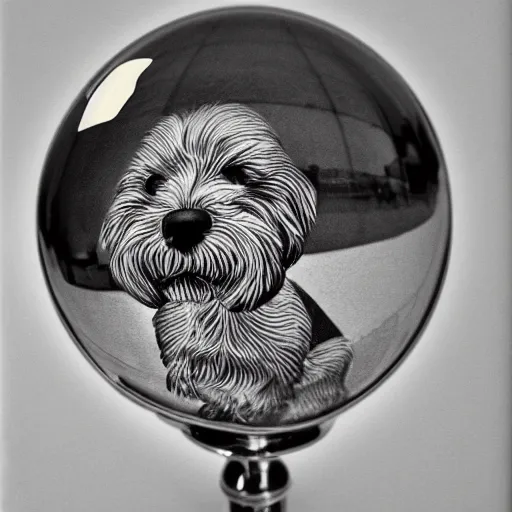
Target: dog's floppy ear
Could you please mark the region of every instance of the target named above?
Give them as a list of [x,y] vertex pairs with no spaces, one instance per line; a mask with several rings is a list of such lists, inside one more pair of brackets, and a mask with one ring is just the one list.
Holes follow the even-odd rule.
[[283,244],[283,267],[287,269],[293,265],[302,255],[305,241],[315,221],[316,215],[316,192],[310,181],[301,171],[290,165],[288,169],[276,172],[273,177],[273,181],[275,188],[275,196],[278,200],[279,214],[278,221],[280,234]]
[[[303,172],[296,168],[288,155],[278,134],[263,116],[243,105],[235,105],[237,111],[241,109],[247,114],[250,120],[249,126],[254,125],[254,119],[259,120],[254,130],[265,142],[265,148],[262,153],[267,157],[266,178],[258,187],[258,191],[265,197],[267,206],[271,206],[271,211],[267,211],[268,218],[276,223],[283,245],[283,251],[282,264],[285,269],[293,265],[302,255],[305,240],[308,235],[316,217],[316,191],[313,185]],[[245,129],[243,133],[253,135],[249,130]],[[257,145],[258,153],[262,146]],[[259,153],[256,158],[261,159]]]
[[98,252],[110,254],[112,252],[122,236],[121,228],[122,224],[115,214],[113,209],[111,208],[106,215],[101,228],[98,240]]
[[[101,251],[111,253],[121,240],[127,227],[126,217],[132,211],[132,207],[129,201],[134,194],[130,192],[130,174],[126,173],[122,177],[117,186],[101,227],[98,240],[98,246]],[[124,191],[124,199],[121,197]]]
[[108,212],[107,215],[103,222],[99,235],[97,246],[97,251],[103,253],[110,253],[113,242],[112,231],[109,225],[108,218]]

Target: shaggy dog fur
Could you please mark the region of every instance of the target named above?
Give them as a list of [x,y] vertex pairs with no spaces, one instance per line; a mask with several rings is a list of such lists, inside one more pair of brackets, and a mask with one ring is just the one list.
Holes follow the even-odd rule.
[[[167,387],[174,395],[203,401],[200,415],[207,418],[253,424],[270,424],[295,421],[318,414],[339,403],[344,395],[344,380],[352,359],[351,344],[340,334],[321,341],[314,331],[314,318],[323,315],[303,291],[286,277],[286,270],[301,256],[305,240],[315,220],[316,197],[314,188],[288,157],[274,131],[257,113],[240,104],[203,105],[199,109],[162,118],[144,138],[129,168],[122,178],[103,225],[100,242],[110,253],[110,269],[117,283],[132,296],[147,306],[158,309],[153,321],[162,360],[167,369]],[[179,240],[163,235],[163,220],[169,212],[193,210],[210,219],[207,228],[190,244],[180,247]]]

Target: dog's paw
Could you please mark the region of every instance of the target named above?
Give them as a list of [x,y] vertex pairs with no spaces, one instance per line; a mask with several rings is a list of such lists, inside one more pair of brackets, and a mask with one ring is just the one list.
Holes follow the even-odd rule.
[[197,394],[195,390],[191,385],[191,381],[189,379],[182,377],[176,378],[173,371],[169,371],[166,378],[166,386],[168,390],[175,396],[180,398],[191,399],[198,399]]
[[204,404],[198,411],[199,416],[203,419],[221,421],[224,419],[222,414],[218,407],[212,404]]
[[198,413],[201,418],[214,421],[221,421],[241,423],[247,423],[246,418],[239,414],[237,412],[235,408],[223,406],[223,407],[213,403],[206,403],[199,409]]
[[319,383],[319,384],[298,389],[296,397],[288,402],[287,406],[282,409],[282,413],[280,419],[280,424],[290,424],[315,418],[321,414],[325,413],[342,404],[348,399],[348,394],[344,386],[334,387],[328,383]]

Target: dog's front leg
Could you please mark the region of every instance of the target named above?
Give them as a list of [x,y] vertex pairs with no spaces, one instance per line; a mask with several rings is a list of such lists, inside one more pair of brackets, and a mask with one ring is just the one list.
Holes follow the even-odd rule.
[[292,396],[291,386],[287,386],[288,392],[284,395],[283,386],[277,386],[273,380],[258,389],[248,389],[235,393],[211,389],[204,389],[199,392],[200,399],[205,402],[199,412],[200,416],[206,419],[259,425],[272,424],[278,422],[288,398]]
[[204,389],[199,392],[199,398],[206,403],[199,409],[199,414],[202,418],[211,420],[233,422],[245,424],[251,422],[254,412],[247,405],[246,401],[235,395],[227,392],[213,389]]
[[295,422],[318,414],[325,411],[341,402],[346,394],[346,390],[344,386],[345,377],[349,370],[353,359],[353,351],[350,343],[345,337],[336,337],[321,343],[309,352],[305,360],[302,379],[294,386],[294,398],[288,401],[288,406],[281,418],[281,422]]
[[221,421],[235,421],[236,399],[223,391],[210,387],[201,387],[198,391],[198,398],[205,403],[200,409],[198,414],[205,419]]

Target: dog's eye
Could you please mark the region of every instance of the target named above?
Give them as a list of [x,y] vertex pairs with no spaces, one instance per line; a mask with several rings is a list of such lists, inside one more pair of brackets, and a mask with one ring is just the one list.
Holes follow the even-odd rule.
[[154,196],[155,195],[157,191],[158,185],[164,182],[165,182],[165,178],[161,175],[159,174],[151,174],[147,179],[145,183],[145,189],[147,193]]
[[222,168],[221,174],[229,181],[234,184],[241,185],[245,185],[249,182],[249,178],[242,166],[234,165],[230,165]]

